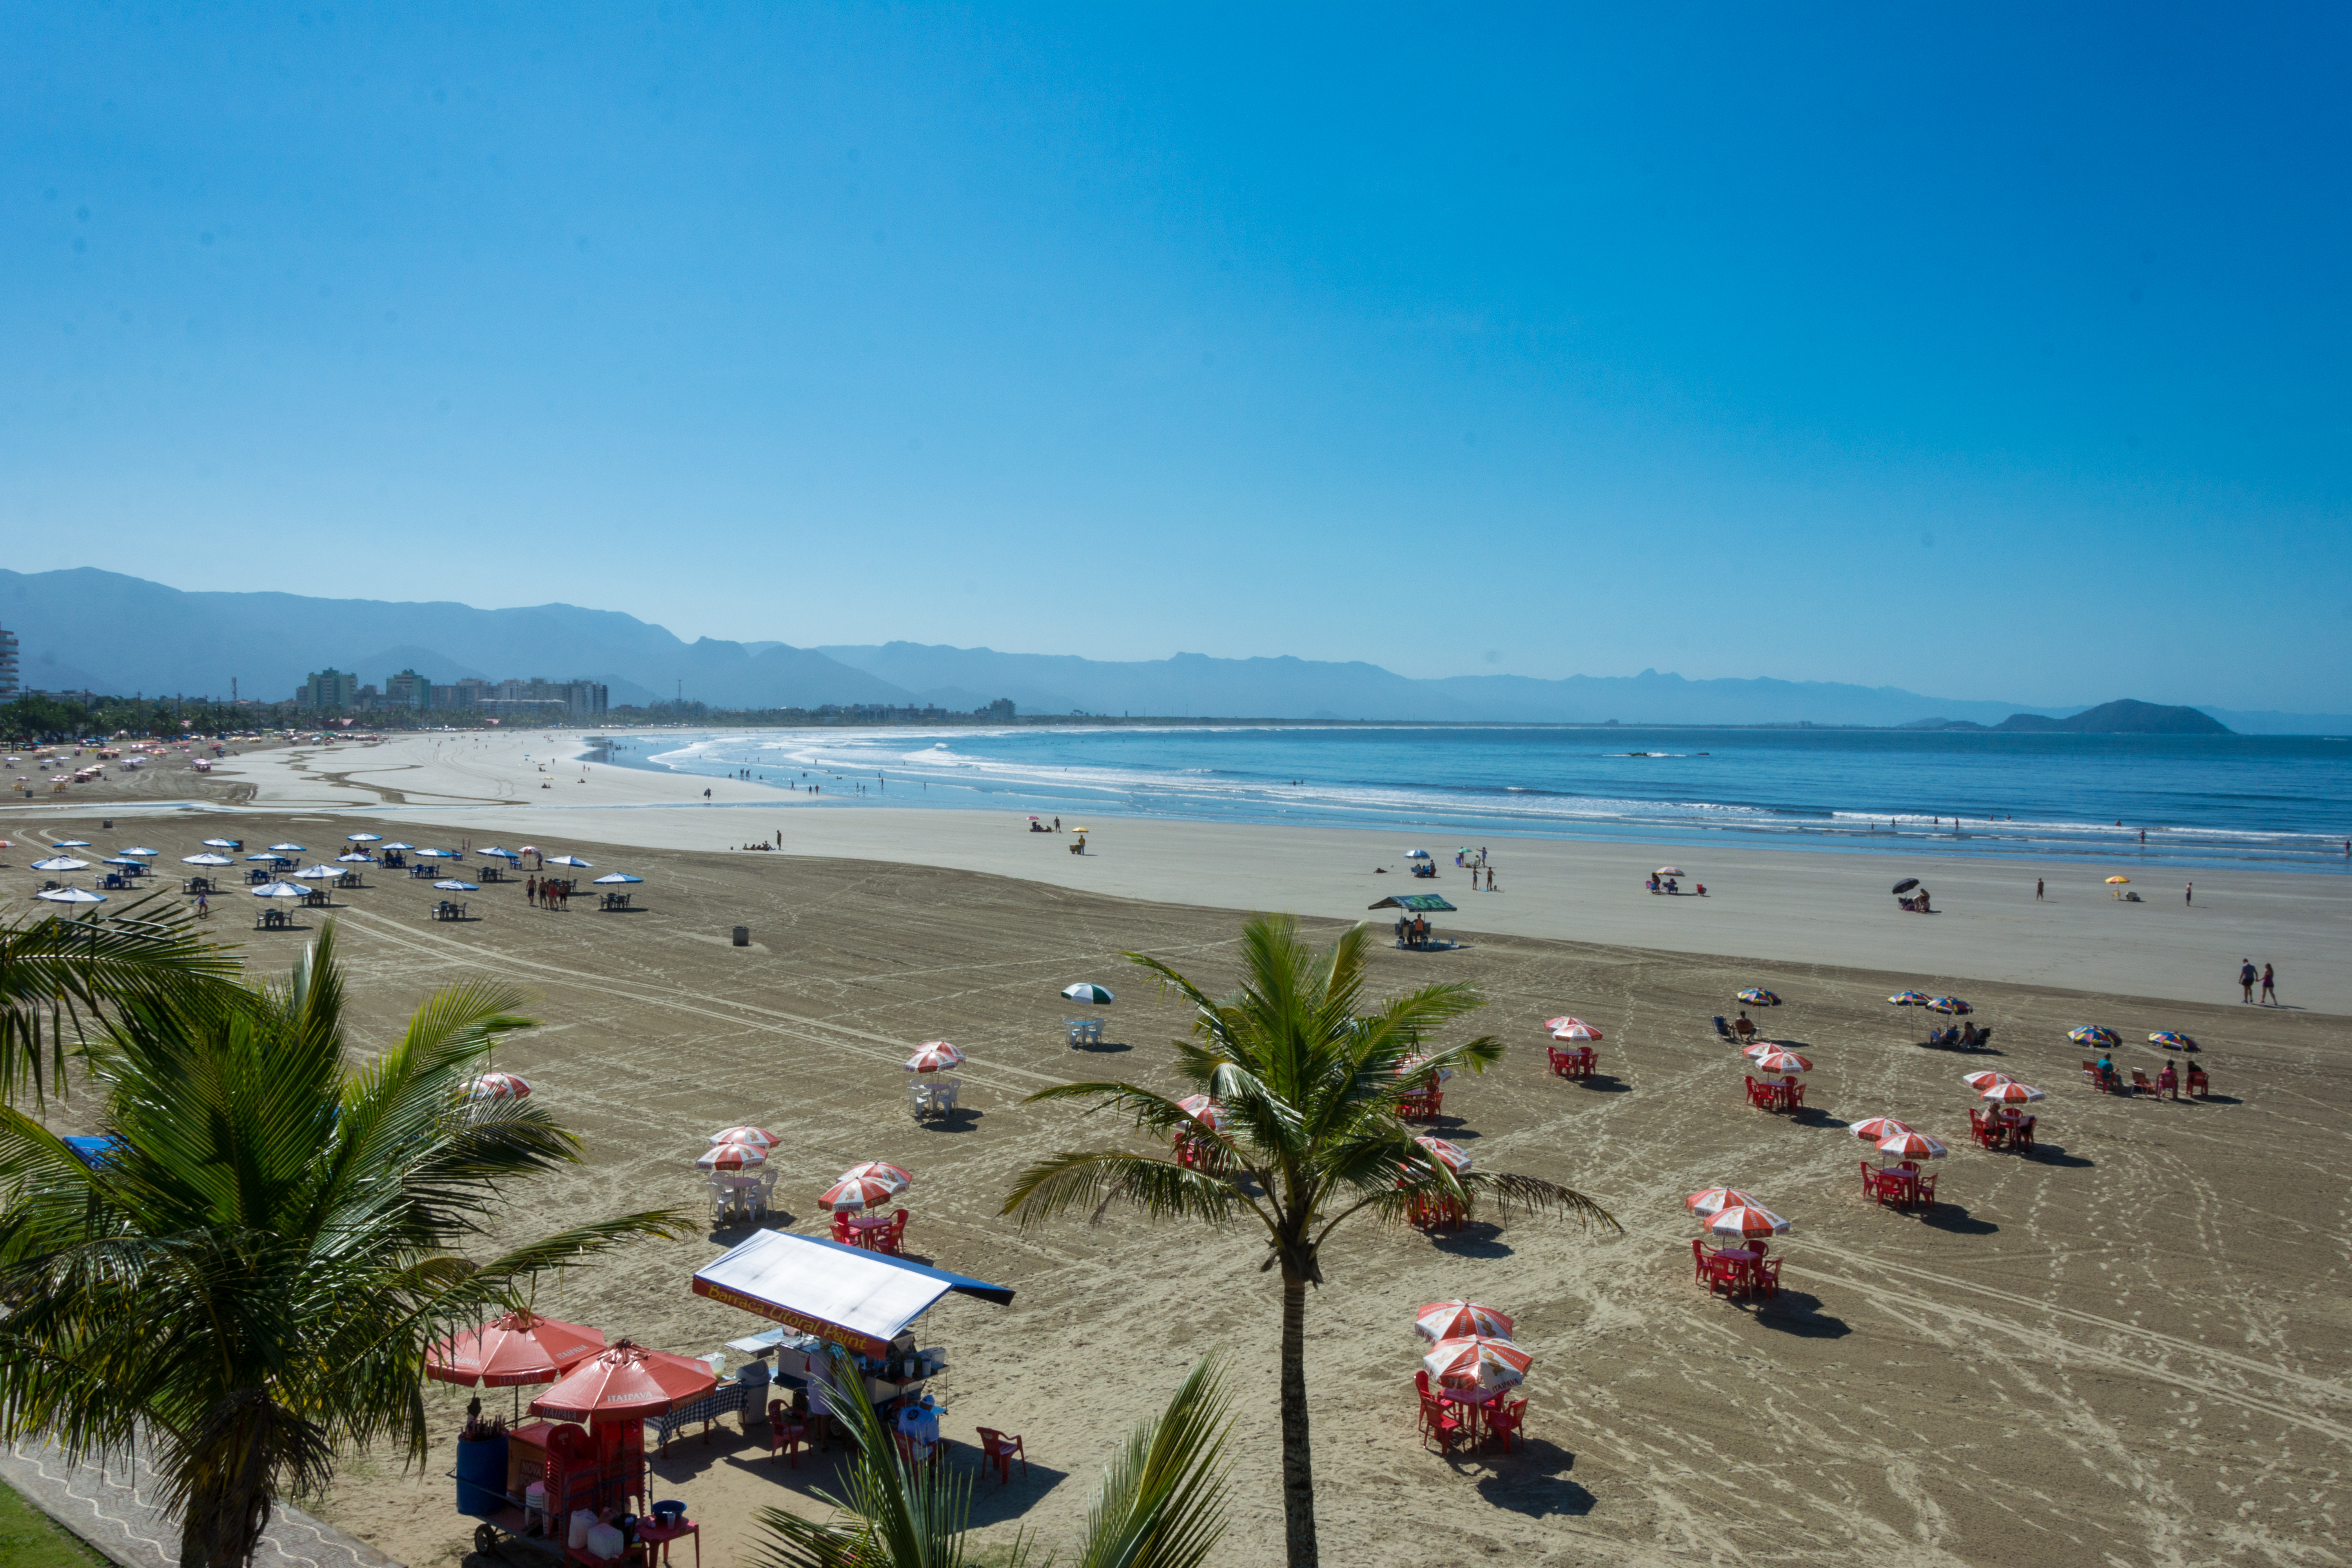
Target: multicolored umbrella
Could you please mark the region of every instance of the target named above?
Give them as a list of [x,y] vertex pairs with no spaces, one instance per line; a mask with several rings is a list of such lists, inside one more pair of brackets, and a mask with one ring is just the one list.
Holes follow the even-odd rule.
[[891,1201],[899,1189],[890,1182],[876,1177],[845,1174],[822,1194],[818,1201],[823,1207],[836,1213],[853,1212]]
[[890,1186],[893,1191],[902,1193],[911,1186],[911,1173],[900,1167],[882,1162],[868,1162],[856,1165],[843,1173],[837,1182],[863,1178],[879,1181]]
[[1972,1089],[1980,1093],[1996,1084],[2010,1081],[2008,1075],[1998,1071],[1988,1069],[1964,1075],[1960,1081]]
[[531,1086],[520,1075],[500,1071],[482,1073],[467,1089],[467,1098],[474,1100],[518,1100],[528,1097],[532,1093]]
[[948,1070],[961,1065],[966,1061],[964,1053],[957,1047],[946,1041],[925,1042],[904,1064],[906,1070],[917,1073],[931,1073]]
[[2149,1041],[2168,1047],[2193,1050],[2200,1048],[2193,1038],[2179,1031],[2167,1030],[2151,1033],[2148,1037]]
[[1973,1010],[1969,1004],[1959,998],[1949,996],[1940,996],[1931,999],[1927,1005],[1931,1011],[1956,1016],[1967,1015]]
[[1889,996],[1888,1000],[1891,1004],[1898,1005],[1925,1005],[1931,1000],[1926,994],[1916,991],[1903,991]]
[[1753,1059],[1757,1070],[1769,1074],[1785,1075],[1809,1071],[1812,1065],[1808,1058],[1790,1051],[1776,1047],[1756,1056]]
[[[1546,1032],[1556,1035],[1564,1030],[1574,1028],[1591,1028],[1583,1021],[1572,1016],[1561,1016],[1543,1021],[1543,1027]],[[1591,1037],[1597,1038],[1601,1037],[1597,1029]]]
[[2105,879],[2108,885],[2118,885],[2128,884],[2131,879],[2126,876],[2117,875],[2111,876]]
[[1880,1115],[1853,1123],[1849,1130],[1856,1138],[1874,1144],[1885,1137],[1910,1131],[1909,1125],[1891,1116]]
[[1572,1021],[1567,1026],[1553,1031],[1551,1036],[1553,1039],[1565,1042],[1591,1042],[1602,1040],[1603,1037],[1601,1031],[1586,1024]]
[[637,1422],[707,1397],[715,1386],[716,1375],[710,1365],[698,1360],[646,1350],[625,1340],[574,1363],[550,1390],[529,1405],[532,1415],[557,1420],[594,1424],[620,1420]]
[[761,1148],[743,1142],[709,1145],[695,1162],[697,1167],[714,1171],[735,1172],[758,1169],[768,1161],[767,1152]]
[[605,1336],[597,1329],[540,1317],[523,1308],[473,1331],[463,1331],[428,1348],[425,1367],[427,1378],[465,1386],[505,1387],[546,1384],[556,1381],[566,1368],[606,1348]]
[[2111,1029],[2100,1026],[2084,1025],[2069,1030],[2067,1037],[2080,1045],[2094,1045],[2111,1048],[2120,1044],[2120,1036]]
[[1507,1339],[1472,1334],[1438,1342],[1423,1358],[1423,1366],[1437,1385],[1458,1390],[1493,1390],[1518,1385],[1531,1364],[1532,1355]]
[[1752,1196],[1744,1191],[1725,1186],[1715,1186],[1689,1194],[1685,1199],[1686,1207],[1701,1218],[1710,1218],[1726,1207],[1759,1206]]
[[1753,1204],[1724,1207],[1708,1219],[1706,1228],[1715,1235],[1743,1239],[1755,1239],[1786,1233],[1790,1227],[1790,1221],[1759,1205]]
[[755,1126],[739,1125],[730,1127],[711,1135],[709,1141],[713,1146],[727,1143],[740,1143],[766,1149],[778,1146],[780,1140],[771,1131]]
[[1982,1089],[1980,1098],[1990,1102],[2005,1104],[2027,1103],[2040,1100],[2045,1098],[2044,1091],[2025,1084],[2010,1080],[2004,1080]]
[[1193,1119],[1214,1131],[1223,1131],[1226,1114],[1222,1103],[1206,1094],[1195,1094],[1184,1097],[1177,1101],[1178,1108]]
[[1750,987],[1738,993],[1738,1000],[1754,1005],[1778,1005],[1780,1000],[1776,994],[1765,989]]
[[1923,1133],[1907,1130],[1881,1140],[1875,1146],[1879,1152],[1906,1161],[1944,1157],[1948,1151],[1939,1142]]
[[1430,1155],[1457,1174],[1472,1169],[1472,1157],[1456,1144],[1433,1136],[1421,1135],[1415,1138],[1414,1142],[1427,1151]]
[[1458,1339],[1481,1338],[1509,1341],[1515,1333],[1512,1319],[1479,1303],[1457,1300],[1424,1305],[1416,1310],[1413,1332],[1434,1343]]

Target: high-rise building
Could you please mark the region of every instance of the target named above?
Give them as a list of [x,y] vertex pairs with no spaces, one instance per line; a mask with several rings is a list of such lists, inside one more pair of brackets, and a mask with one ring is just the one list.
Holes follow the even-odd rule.
[[19,647],[16,635],[0,626],[0,700],[12,699],[19,693]]
[[433,688],[430,682],[412,668],[405,668],[398,674],[386,678],[383,689],[385,705],[394,709],[404,708],[424,710],[431,706]]
[[310,674],[297,696],[297,706],[318,710],[341,710],[353,706],[357,694],[358,681],[354,674],[331,668]]

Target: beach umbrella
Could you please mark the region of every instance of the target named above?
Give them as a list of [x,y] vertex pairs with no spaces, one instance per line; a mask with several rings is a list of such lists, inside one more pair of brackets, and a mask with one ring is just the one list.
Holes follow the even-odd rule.
[[145,868],[143,862],[125,856],[119,856],[106,858],[100,863],[107,865],[142,869]]
[[1453,1069],[1449,1068],[1430,1068],[1429,1058],[1422,1053],[1412,1053],[1401,1059],[1394,1069],[1398,1077],[1409,1079],[1432,1077],[1437,1081],[1442,1082],[1453,1076]]
[[272,864],[290,864],[281,856],[268,852],[257,852],[244,857],[249,862],[257,862]]
[[890,1186],[893,1191],[902,1193],[911,1186],[911,1174],[901,1167],[880,1162],[866,1162],[845,1172],[836,1180],[841,1182],[861,1177],[879,1181]]
[[1748,988],[1738,993],[1738,999],[1751,1005],[1777,1005],[1780,1000],[1776,994],[1761,988]]
[[1763,1055],[1788,1048],[1779,1042],[1760,1039],[1742,1047],[1740,1054],[1752,1062]]
[[2131,879],[2126,876],[2111,876],[2105,879],[2108,885],[2118,885],[2128,884]]
[[152,857],[160,855],[160,851],[151,847],[132,847],[121,850],[121,854],[125,856],[142,857]]
[[2151,1033],[2148,1037],[2149,1041],[2168,1047],[2196,1050],[2200,1048],[2193,1038],[2178,1031],[2168,1030]]
[[1581,1020],[1572,1016],[1561,1016],[1545,1020],[1542,1026],[1547,1033],[1554,1033],[1571,1027],[1591,1027]]
[[1114,994],[1107,988],[1092,983],[1076,983],[1064,988],[1060,994],[1065,998],[1078,1003],[1095,1005],[1110,1005],[1115,999]]
[[818,1200],[821,1206],[834,1213],[852,1212],[887,1203],[896,1196],[898,1189],[884,1179],[865,1176],[843,1176],[824,1191]]
[[106,901],[105,896],[83,890],[70,884],[63,888],[37,892],[35,896],[38,900],[68,904],[91,904]]
[[1458,1300],[1423,1305],[1416,1310],[1413,1331],[1433,1343],[1456,1339],[1479,1337],[1493,1340],[1510,1340],[1514,1334],[1514,1322],[1509,1317],[1482,1304]]
[[1574,1042],[1601,1041],[1603,1037],[1601,1032],[1589,1025],[1573,1021],[1565,1026],[1553,1031],[1551,1037],[1557,1040]]
[[235,849],[242,847],[239,841],[224,838],[209,838],[200,842],[206,847]]
[[919,1074],[943,1071],[962,1065],[966,1059],[963,1052],[952,1044],[943,1041],[925,1042],[903,1065],[907,1070]]
[[1943,1157],[1948,1152],[1938,1141],[1916,1131],[1906,1130],[1883,1138],[1875,1146],[1878,1152],[1906,1161]]
[[251,889],[253,897],[268,899],[307,898],[311,890],[290,882],[279,880],[271,882]]
[[697,1166],[708,1170],[731,1172],[758,1169],[767,1162],[768,1154],[764,1149],[751,1144],[730,1142],[709,1146],[696,1160]]
[[1893,895],[1899,896],[1916,889],[1920,884],[1918,879],[1911,878],[1900,880],[1890,889]]
[[526,845],[520,847],[521,853],[536,855],[541,853],[540,847],[534,845]]
[[1415,848],[1407,852],[1405,858],[1412,859],[1428,859],[1433,858],[1430,852],[1424,848]]
[[2000,1083],[1989,1086],[1981,1092],[1980,1098],[1988,1101],[2001,1104],[2019,1104],[2038,1101],[2045,1098],[2044,1091],[2016,1081],[2005,1080]]
[[545,864],[564,866],[580,868],[593,868],[593,863],[573,856],[547,857]]
[[1970,1005],[1959,998],[1949,996],[1938,996],[1931,1000],[1927,1005],[1931,1011],[1955,1016],[1965,1015],[1972,1011]]
[[1979,1093],[1996,1084],[2011,1081],[2006,1074],[1994,1070],[1987,1069],[1965,1075],[1961,1080],[1967,1087]]
[[362,832],[347,836],[347,842],[353,843],[373,843],[381,841],[380,836]]
[[288,842],[267,847],[273,851],[289,854],[299,854],[307,852],[306,847],[299,844]]
[[714,1146],[725,1143],[741,1143],[766,1149],[778,1146],[782,1141],[769,1131],[750,1124],[730,1127],[711,1135],[709,1141]]
[[383,849],[390,850],[406,851],[413,850],[415,847],[404,842],[394,841],[383,844]]
[[593,1328],[540,1317],[521,1308],[476,1330],[457,1333],[429,1347],[425,1363],[427,1378],[465,1386],[520,1386],[555,1382],[572,1364],[607,1347],[604,1334]]
[[1874,1144],[1884,1138],[1911,1131],[1907,1124],[1891,1116],[1881,1115],[1853,1123],[1849,1130],[1856,1138]]
[[1753,1058],[1754,1065],[1758,1070],[1769,1074],[1792,1074],[1810,1070],[1812,1065],[1808,1058],[1782,1048],[1775,1047]]
[[473,852],[478,856],[498,858],[512,861],[520,861],[520,855],[515,851],[497,847],[489,847],[478,849]]
[[478,886],[458,879],[447,879],[435,881],[432,885],[436,890],[470,892],[479,890]]
[[1431,1157],[1455,1173],[1470,1171],[1473,1164],[1472,1157],[1457,1145],[1445,1140],[1427,1135],[1419,1135],[1413,1141],[1424,1149]]
[[1423,1358],[1424,1369],[1439,1386],[1462,1390],[1492,1390],[1515,1386],[1522,1381],[1531,1363],[1531,1354],[1507,1339],[1480,1335],[1470,1335],[1441,1341]]
[[459,858],[457,852],[438,848],[425,848],[414,851],[421,858]]
[[1712,1234],[1740,1239],[1756,1239],[1786,1233],[1790,1227],[1790,1222],[1759,1205],[1748,1205],[1724,1207],[1708,1219],[1706,1227]]
[[1926,994],[1913,990],[1906,990],[1888,996],[1889,1003],[1897,1005],[1925,1005],[1931,1000]]
[[518,1100],[529,1097],[532,1091],[529,1082],[519,1075],[499,1071],[483,1073],[467,1087],[467,1097],[471,1100]]
[[31,868],[42,871],[73,871],[88,868],[89,863],[70,857],[56,856],[31,863]]
[[640,883],[645,879],[639,877],[618,873],[614,873],[593,879],[593,885],[613,885]]
[[530,1405],[530,1414],[555,1420],[596,1424],[616,1422],[636,1423],[708,1396],[716,1385],[716,1373],[709,1364],[690,1358],[646,1350],[625,1340],[573,1363],[557,1383]]
[[291,874],[294,878],[308,880],[331,879],[339,878],[343,874],[335,871],[327,864],[313,864]]
[[1689,1194],[1685,1199],[1685,1207],[1702,1218],[1709,1217],[1726,1207],[1760,1205],[1746,1192],[1726,1186],[1715,1186]]
[[1224,1124],[1224,1109],[1219,1101],[1205,1094],[1196,1094],[1184,1097],[1177,1101],[1178,1107],[1189,1116],[1213,1131],[1222,1131]]
[[227,857],[211,853],[205,853],[183,858],[183,863],[198,866],[210,867],[226,867],[235,863]]
[[2095,1046],[2112,1048],[2120,1044],[2120,1037],[2114,1031],[2100,1026],[2084,1025],[2068,1031],[2068,1038],[2081,1045]]
[[55,841],[55,847],[62,848],[85,847],[90,847],[90,841],[68,839]]
[[1674,877],[1678,878],[1688,874],[1678,867],[1667,866],[1659,868],[1653,874],[1658,877]]
[[373,864],[373,858],[364,852],[353,851],[336,858],[339,863],[360,864]]

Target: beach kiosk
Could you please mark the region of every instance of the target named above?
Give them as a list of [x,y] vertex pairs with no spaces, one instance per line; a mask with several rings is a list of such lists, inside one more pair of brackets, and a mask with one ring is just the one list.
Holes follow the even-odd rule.
[[1409,893],[1385,898],[1367,907],[1372,910],[1393,908],[1401,911],[1395,926],[1397,947],[1422,951],[1450,949],[1455,945],[1451,940],[1439,940],[1432,933],[1427,916],[1436,912],[1454,912],[1456,908],[1441,896],[1433,894]]
[[730,1342],[728,1349],[751,1357],[775,1356],[772,1378],[795,1384],[803,1384],[828,1343],[846,1350],[866,1376],[866,1393],[877,1409],[922,1394],[922,1384],[945,1365],[941,1350],[917,1348],[911,1326],[916,1319],[950,1293],[1010,1305],[1013,1289],[897,1258],[820,1238],[762,1229],[695,1274],[691,1287],[696,1293],[771,1320],[781,1327]]

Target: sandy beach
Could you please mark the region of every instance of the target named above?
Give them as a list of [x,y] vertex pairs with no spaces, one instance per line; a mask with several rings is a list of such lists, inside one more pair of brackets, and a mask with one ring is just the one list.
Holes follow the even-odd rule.
[[[1639,882],[1659,854],[1637,846],[1496,842],[1495,894],[1443,868],[1456,950],[1378,952],[1383,987],[1460,979],[1488,999],[1470,1026],[1514,1047],[1493,1073],[1448,1084],[1441,1126],[1485,1167],[1565,1181],[1610,1206],[1626,1233],[1602,1239],[1544,1220],[1438,1236],[1360,1228],[1334,1248],[1307,1322],[1326,1561],[1405,1565],[1445,1552],[1544,1563],[2343,1563],[2342,1468],[2352,1454],[2352,1267],[2342,1154],[2352,1115],[2342,969],[2352,879],[2224,872],[2126,906],[2073,865],[2037,905],[2032,865],[1674,849],[1710,897],[1652,898]],[[569,739],[465,734],[255,752],[203,778],[151,772],[121,795],[1,810],[11,908],[27,910],[29,847],[67,836],[187,854],[208,834],[325,846],[362,828],[421,842],[531,842],[645,877],[639,914],[531,910],[517,887],[486,886],[465,923],[432,922],[425,884],[379,873],[336,901],[356,999],[375,1044],[438,982],[492,973],[530,984],[543,1026],[499,1053],[588,1143],[584,1169],[516,1192],[514,1237],[653,1203],[708,1212],[690,1161],[712,1129],[746,1121],[780,1131],[785,1228],[820,1230],[814,1194],[851,1162],[887,1158],[911,1169],[909,1252],[1015,1289],[1010,1308],[950,1299],[918,1331],[948,1352],[946,1434],[965,1443],[979,1424],[1024,1434],[1033,1470],[976,1494],[985,1540],[1024,1530],[1065,1551],[1108,1447],[1207,1349],[1228,1352],[1241,1392],[1233,1531],[1218,1561],[1268,1565],[1282,1556],[1274,1465],[1275,1299],[1250,1239],[1111,1215],[1021,1233],[995,1212],[1018,1169],[1046,1152],[1120,1140],[1119,1128],[1021,1099],[1076,1077],[1170,1083],[1168,1043],[1187,1022],[1117,958],[1136,948],[1223,985],[1239,910],[1292,909],[1327,936],[1405,879],[1397,836],[1098,820],[1088,855],[987,814],[866,807],[746,785],[540,760]],[[1524,1450],[1440,1458],[1414,1436],[1412,1308],[1461,1294],[1512,1312],[1536,1358]],[[760,1325],[688,1291],[689,1274],[745,1233],[739,1227],[641,1248],[546,1288],[542,1307],[665,1349],[699,1354]],[[811,1510],[827,1465],[779,1466],[733,1421],[672,1447],[656,1489],[690,1502],[713,1568],[751,1561],[751,1510],[772,1501]],[[440,1474],[463,1396],[437,1390],[435,1458],[421,1478],[379,1459],[352,1464],[320,1511],[416,1568],[466,1561],[470,1532]],[[1780,1301],[1734,1305],[1694,1285],[1684,1194],[1726,1180],[1793,1219]],[[2122,1032],[2121,1065],[2157,1068],[2149,1030],[2181,1028],[2203,1041],[2215,1097],[2179,1105],[2095,1094],[2064,1031],[2091,1021]],[[1950,1143],[1937,1208],[1908,1217],[1863,1198],[1848,1121],[1896,1113]],[[1780,1118],[1744,1103],[1739,1058],[1707,1026],[1748,984],[1785,998],[1761,1023],[1814,1059],[1806,1116]],[[1989,1065],[2047,1089],[2035,1158],[1969,1145],[1961,1074]],[[918,1041],[945,1037],[970,1051],[965,1114],[944,1125],[912,1121],[898,1063]],[[1995,1053],[1966,1058],[1921,1044],[1928,1019],[1884,1000],[1903,986],[1958,991],[1995,1030]],[[1538,1020],[1564,1010],[1602,1028],[1599,1078],[1575,1085],[1546,1072]],[[1059,986],[1086,978],[1119,991],[1098,1053],[1066,1044]],[[232,893],[215,920],[260,971],[282,970],[307,934],[252,932]],[[2287,1008],[2242,1006],[2231,976],[2241,953],[2279,964]],[[1927,876],[1942,915],[1903,916],[1885,894],[1890,873]]]

